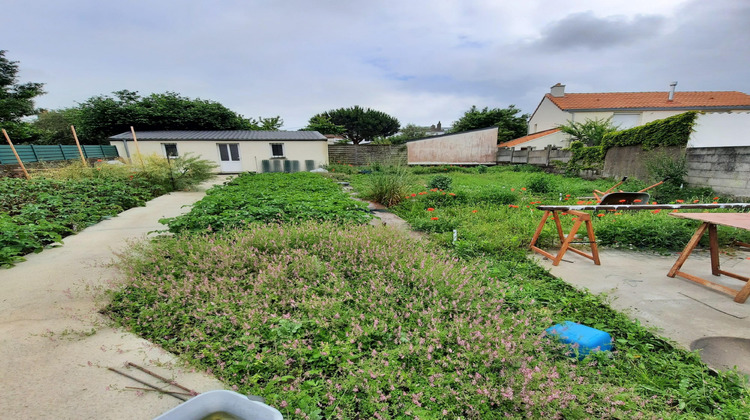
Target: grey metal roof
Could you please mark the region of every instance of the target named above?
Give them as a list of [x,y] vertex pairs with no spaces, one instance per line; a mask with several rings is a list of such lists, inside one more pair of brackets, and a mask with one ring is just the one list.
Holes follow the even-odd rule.
[[[178,140],[189,141],[193,140],[198,141],[206,140],[213,141],[261,141],[275,140],[298,141],[327,141],[326,137],[316,131],[267,131],[245,130],[177,130],[155,131],[136,131],[136,137],[138,141],[159,140]],[[125,132],[108,138],[110,140],[132,140],[132,132]]]

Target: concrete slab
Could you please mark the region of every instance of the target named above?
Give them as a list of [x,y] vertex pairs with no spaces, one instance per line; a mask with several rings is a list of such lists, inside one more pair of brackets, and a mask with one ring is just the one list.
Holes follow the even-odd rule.
[[225,179],[217,178],[196,192],[177,192],[154,199],[144,207],[131,209],[65,239],[63,246],[27,256],[27,260],[9,269],[0,270],[0,387],[0,412],[3,418],[110,419],[150,419],[178,405],[180,401],[170,396],[126,388],[145,386],[106,369],[111,367],[156,385],[161,385],[158,380],[124,365],[131,361],[198,392],[224,388],[215,378],[182,367],[175,357],[150,343],[120,329],[111,328],[108,319],[97,312],[104,306],[103,292],[116,285],[120,273],[109,264],[116,253],[124,249],[130,241],[146,238],[150,232],[165,228],[157,222],[161,217],[172,217],[189,210],[188,206],[203,197],[207,187]]
[[[743,304],[735,303],[732,297],[684,279],[666,277],[680,253],[665,255],[624,250],[600,249],[601,266],[596,266],[589,260],[569,252],[557,267],[552,266],[551,261],[535,253],[533,257],[553,274],[579,289],[586,289],[595,294],[606,294],[612,307],[622,311],[645,325],[655,328],[657,333],[674,341],[685,350],[705,348],[711,343],[712,351],[701,354],[704,362],[717,369],[726,369],[737,366],[740,371],[750,375],[750,347],[744,344],[750,337],[750,301]],[[710,256],[707,251],[695,250],[683,266],[681,270],[736,289],[742,288],[744,282],[726,276],[716,277],[711,275]],[[743,250],[730,255],[722,254],[720,260],[722,269],[739,274],[750,273],[750,252]],[[733,344],[731,351],[718,351],[713,349],[725,347]],[[720,336],[722,340],[711,340]],[[701,340],[697,346],[692,343]]]

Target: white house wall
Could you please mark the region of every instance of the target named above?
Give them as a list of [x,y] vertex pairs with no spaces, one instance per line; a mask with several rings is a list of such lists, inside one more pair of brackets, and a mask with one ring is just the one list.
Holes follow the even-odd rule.
[[[306,160],[313,160],[315,169],[328,164],[328,146],[326,141],[230,141],[173,141],[169,140],[157,141],[150,140],[148,141],[139,141],[138,144],[141,154],[146,155],[156,154],[163,157],[167,157],[162,144],[176,144],[178,156],[183,156],[187,153],[216,163],[218,172],[220,167],[219,144],[238,144],[239,148],[241,167],[241,172],[262,172],[262,160],[280,160],[271,158],[271,144],[283,144],[285,160],[300,162],[300,167],[304,170]],[[116,147],[121,157],[127,157],[123,141],[118,140],[109,142]],[[127,141],[127,147],[131,157],[137,152],[133,141]]]
[[535,150],[543,149],[550,145],[556,148],[565,148],[569,146],[570,141],[568,135],[562,132],[558,131],[545,136],[534,139],[515,146],[514,149],[531,148]]
[[570,118],[570,114],[562,110],[549,99],[545,96],[529,122],[528,134],[532,134],[538,132],[550,129],[556,128],[560,125],[565,123]]
[[454,164],[496,164],[496,159],[498,130],[495,128],[441,136],[408,142],[407,144],[408,163],[418,165]]
[[717,113],[698,114],[688,145],[688,147],[694,148],[711,147],[735,147],[750,146],[750,112]]

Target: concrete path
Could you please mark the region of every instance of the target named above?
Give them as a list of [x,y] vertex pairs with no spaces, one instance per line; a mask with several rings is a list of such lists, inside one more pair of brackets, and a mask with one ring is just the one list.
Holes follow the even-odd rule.
[[[708,365],[717,369],[730,369],[734,366],[746,374],[750,374],[750,300],[743,304],[735,303],[732,297],[678,277],[672,278],[666,276],[680,253],[665,255],[632,251],[606,249],[600,251],[601,266],[596,266],[589,260],[570,252],[566,254],[563,261],[556,267],[552,266],[551,261],[537,254],[533,254],[535,259],[554,275],[579,288],[588,290],[595,294],[606,293],[612,307],[622,311],[646,325],[655,328],[657,333],[674,341],[684,348],[701,350],[702,358]],[[710,256],[707,251],[694,251],[683,266],[681,270],[738,290],[745,283],[726,276],[716,277],[711,275]],[[742,275],[750,274],[750,250],[744,249],[729,255],[721,254],[720,261],[722,269]]]
[[[143,207],[131,209],[65,239],[63,246],[27,256],[27,260],[9,269],[0,269],[0,417],[26,419],[151,419],[182,402],[172,396],[125,388],[145,386],[109,370],[113,368],[155,385],[161,385],[160,381],[125,364],[130,361],[198,392],[224,388],[216,379],[181,368],[174,356],[131,334],[111,327],[108,319],[97,312],[105,305],[103,292],[113,287],[118,279],[118,270],[107,265],[118,251],[124,249],[129,241],[143,239],[152,231],[165,228],[157,222],[161,217],[173,217],[190,209],[183,207],[203,198],[205,191],[195,192],[178,192],[156,198]],[[212,183],[202,185],[203,190]],[[224,181],[217,177],[214,182]]]

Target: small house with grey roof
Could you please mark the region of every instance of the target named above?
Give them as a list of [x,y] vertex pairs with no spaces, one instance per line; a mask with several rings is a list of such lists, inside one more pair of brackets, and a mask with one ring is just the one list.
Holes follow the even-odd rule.
[[327,138],[316,131],[270,131],[236,130],[208,131],[170,130],[172,131],[136,131],[137,149],[135,145],[132,133],[128,132],[109,137],[110,144],[116,147],[121,157],[131,158],[139,150],[142,155],[156,154],[165,157],[179,157],[188,153],[216,163],[220,173],[265,172],[288,172],[309,171],[328,164]]

